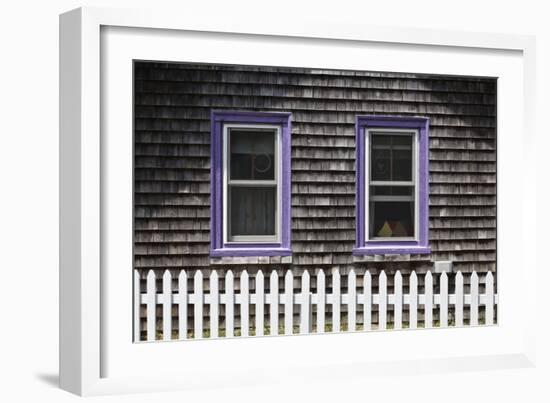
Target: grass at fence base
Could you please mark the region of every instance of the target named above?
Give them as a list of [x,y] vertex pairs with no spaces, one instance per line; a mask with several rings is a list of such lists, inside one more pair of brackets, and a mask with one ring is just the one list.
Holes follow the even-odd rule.
[[[340,332],[348,332],[348,327],[347,319],[344,315],[340,328]],[[271,331],[270,326],[266,325],[264,328],[264,336],[271,336]],[[207,329],[203,331],[202,337],[207,339],[211,337],[210,330]],[[226,337],[226,333],[225,329],[221,328],[218,333],[218,338],[222,338]],[[187,339],[195,339],[195,333],[193,330],[189,330],[187,334]],[[328,333],[332,332],[332,324],[325,324],[324,332]],[[178,339],[179,335],[178,330],[172,330],[171,339]],[[300,328],[298,325],[294,325],[292,334],[295,335],[300,333]],[[283,325],[278,327],[278,335],[285,335],[285,329]],[[255,327],[249,327],[249,336],[256,336],[256,331]],[[240,337],[242,334],[240,327],[234,330],[234,337]],[[156,340],[162,340],[163,334],[161,330],[156,331]],[[393,330],[395,325],[391,322],[386,324],[386,330]],[[364,325],[362,324],[356,324],[356,331],[364,331]],[[450,327],[455,327],[455,322],[453,318],[450,318],[447,325]],[[484,316],[480,316],[478,322],[479,325],[485,325],[485,320]],[[440,321],[434,320],[432,327],[435,328],[441,327]],[[416,327],[420,329],[425,328],[425,322],[418,322]],[[310,334],[318,334],[316,325],[313,325]],[[410,326],[408,322],[403,322],[402,329],[408,329]],[[370,330],[379,330],[378,324],[373,324]],[[469,319],[464,319],[463,326],[469,326]],[[146,339],[144,331],[142,333],[142,340]]]

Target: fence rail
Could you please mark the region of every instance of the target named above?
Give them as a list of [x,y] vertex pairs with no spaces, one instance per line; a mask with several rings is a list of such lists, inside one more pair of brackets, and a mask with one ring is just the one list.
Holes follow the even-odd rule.
[[[469,293],[465,293],[465,281],[463,273],[433,275],[430,271],[425,274],[423,292],[419,288],[418,275],[413,271],[409,277],[405,293],[402,274],[398,271],[394,274],[393,287],[388,287],[388,278],[383,270],[378,276],[378,287],[373,287],[373,276],[367,271],[359,279],[353,268],[347,275],[347,284],[342,288],[342,275],[336,270],[331,275],[331,287],[325,287],[327,275],[320,269],[316,275],[316,287],[312,288],[310,275],[307,270],[300,277],[301,287],[297,291],[294,286],[295,275],[289,270],[284,274],[284,290],[279,287],[279,274],[274,269],[268,277],[261,271],[250,277],[247,271],[241,271],[237,279],[232,271],[225,272],[223,293],[219,290],[220,276],[214,269],[209,276],[209,289],[205,291],[203,273],[199,270],[193,274],[193,292],[188,292],[188,273],[182,269],[177,276],[177,290],[173,290],[173,273],[166,269],[162,276],[162,292],[157,292],[157,274],[151,269],[147,274],[145,292],[141,292],[139,272],[135,271],[134,286],[134,341],[141,341],[140,308],[144,306],[146,322],[145,340],[152,341],[158,339],[157,324],[162,323],[162,340],[173,340],[173,307],[177,307],[177,339],[189,339],[188,328],[192,328],[192,339],[204,338],[205,333],[211,338],[235,336],[237,329],[241,336],[249,336],[252,330],[256,336],[279,334],[281,312],[283,317],[283,333],[289,335],[296,331],[302,334],[312,333],[314,325],[316,333],[324,333],[327,325],[333,331],[340,331],[342,327],[342,308],[346,309],[345,326],[349,331],[383,329],[388,328],[388,313],[394,314],[390,325],[395,329],[439,326],[490,325],[495,323],[495,307],[498,303],[498,297],[495,291],[493,274],[489,272],[485,277],[485,292],[481,295],[479,275],[474,272],[470,274]],[[372,322],[373,307],[378,313],[377,327]],[[454,281],[453,294],[449,292],[449,280],[451,276]],[[225,308],[224,323],[220,323],[221,307]],[[484,319],[480,321],[480,307],[484,307]],[[439,318],[438,324],[433,320],[434,308]],[[253,292],[249,289],[252,276],[255,286]],[[208,322],[205,318],[204,306],[208,306]],[[157,305],[162,307],[162,315],[158,315]],[[402,315],[408,313],[408,321],[404,322]],[[358,321],[358,311],[362,311],[362,320]],[[188,323],[190,312],[193,318],[193,324]],[[469,314],[469,321],[465,320],[464,312]],[[251,307],[255,310],[251,322]],[[419,321],[419,313],[423,313],[423,320]],[[297,330],[294,324],[297,315],[298,319]],[[236,328],[236,317],[241,321]],[[449,322],[450,313],[454,319]],[[316,319],[313,324],[313,311]]]

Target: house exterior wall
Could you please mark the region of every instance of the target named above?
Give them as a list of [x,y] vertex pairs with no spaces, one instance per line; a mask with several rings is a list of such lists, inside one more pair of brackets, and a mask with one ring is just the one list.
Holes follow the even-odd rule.
[[[432,268],[435,261],[452,261],[454,270],[496,271],[496,79],[456,77],[410,74],[263,67],[135,62],[134,266],[138,269],[187,269],[234,268],[282,267],[296,270],[325,268],[392,269],[425,271]],[[210,117],[213,110],[279,111],[292,113],[291,174],[291,197],[292,257],[233,258],[210,258]],[[352,256],[355,241],[356,115],[424,116],[429,118],[429,243],[432,252],[427,255],[396,255]]]

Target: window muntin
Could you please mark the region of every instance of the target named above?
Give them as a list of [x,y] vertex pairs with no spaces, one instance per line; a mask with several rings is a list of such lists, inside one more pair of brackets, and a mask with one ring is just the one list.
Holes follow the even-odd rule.
[[366,181],[365,215],[368,241],[402,240],[417,240],[417,219],[418,215],[417,190],[417,150],[418,132],[414,130],[388,129],[365,130],[367,148],[365,166],[367,170]]
[[225,243],[268,243],[279,242],[280,238],[281,207],[280,138],[280,126],[241,124],[224,124],[223,164],[224,174],[223,195],[224,219],[223,234]]

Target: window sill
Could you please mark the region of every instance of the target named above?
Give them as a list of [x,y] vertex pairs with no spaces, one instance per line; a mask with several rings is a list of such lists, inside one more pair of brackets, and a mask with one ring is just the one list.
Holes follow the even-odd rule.
[[367,245],[369,246],[357,247],[353,249],[352,254],[356,256],[367,255],[402,255],[406,254],[410,255],[417,254],[427,254],[431,253],[431,248],[428,246],[415,246],[407,245],[397,246],[399,245],[391,246],[386,245],[382,246],[377,246]]
[[253,257],[276,256],[280,256],[280,257],[292,255],[292,251],[290,248],[274,247],[240,247],[232,246],[218,249],[214,249],[210,251],[210,257]]
[[224,256],[222,257],[210,257],[210,264],[215,267],[216,266],[249,265],[259,266],[264,265],[287,265],[292,264],[292,256]]

